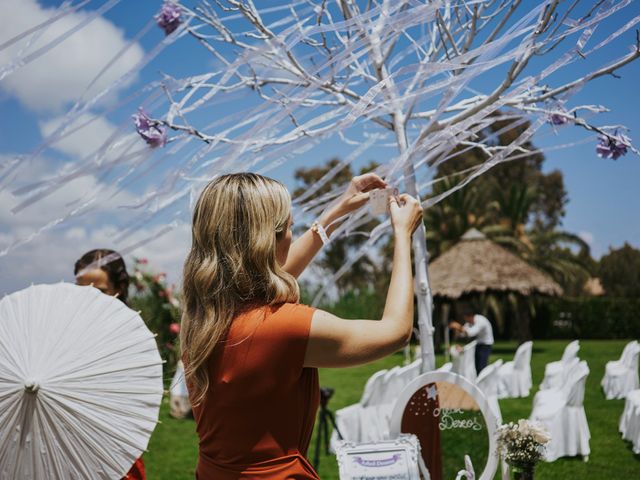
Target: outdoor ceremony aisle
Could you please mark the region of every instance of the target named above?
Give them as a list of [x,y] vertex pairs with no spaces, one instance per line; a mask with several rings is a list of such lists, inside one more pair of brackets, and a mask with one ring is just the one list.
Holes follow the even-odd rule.
[[[599,383],[603,375],[606,362],[618,358],[627,340],[581,340],[580,357],[588,362],[591,373],[587,379],[584,404],[591,434],[591,454],[587,463],[578,458],[563,458],[551,463],[540,462],[536,470],[537,478],[545,480],[563,480],[569,478],[582,478],[592,480],[613,480],[638,477],[640,470],[640,456],[631,452],[631,444],[622,440],[618,428],[618,422],[624,407],[624,400],[606,400]],[[148,452],[144,457],[150,479],[167,480],[193,480],[197,456],[197,441],[194,422],[190,420],[175,420],[169,416],[168,399],[164,399],[160,417],[162,423],[158,425],[151,439]],[[366,380],[376,371],[402,364],[403,354],[399,352],[389,358],[361,367],[338,370],[320,370],[321,385],[334,387],[335,393],[328,404],[332,411],[357,402],[360,398]],[[500,405],[505,423],[527,417],[531,412],[533,396],[543,378],[545,364],[560,358],[568,340],[539,341],[534,341],[532,360],[533,387],[529,397],[500,400]],[[323,480],[338,480],[338,472],[335,457],[321,455],[319,474]],[[511,360],[517,347],[516,342],[497,342],[489,362],[499,359]],[[444,364],[443,356],[437,356],[437,366]],[[313,456],[314,437],[309,457]]]

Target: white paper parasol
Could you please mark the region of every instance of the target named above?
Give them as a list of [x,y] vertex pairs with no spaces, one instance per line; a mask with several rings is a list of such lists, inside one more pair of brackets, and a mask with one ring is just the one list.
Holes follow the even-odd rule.
[[103,294],[95,288],[62,284],[34,286],[7,296],[0,301],[0,479],[120,479],[146,448],[151,434],[157,422],[162,393],[162,362],[154,339],[139,315],[114,298]]

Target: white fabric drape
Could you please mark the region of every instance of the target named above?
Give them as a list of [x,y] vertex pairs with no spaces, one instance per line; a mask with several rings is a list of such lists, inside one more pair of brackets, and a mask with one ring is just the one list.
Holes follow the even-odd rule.
[[172,379],[170,387],[170,414],[175,418],[186,418],[191,412],[191,405],[189,400],[187,387],[185,379],[184,368],[183,362],[179,360],[176,367],[176,371]]
[[477,341],[473,340],[464,346],[461,352],[456,355],[452,355],[452,371],[466,378],[472,382],[475,383],[477,375],[475,365],[475,352]]
[[633,452],[640,455],[640,389],[636,389],[628,393],[626,397],[624,410],[619,422],[619,430],[622,434],[622,438],[631,442]]
[[530,419],[542,423],[550,433],[551,439],[546,449],[545,460],[551,462],[561,457],[580,455],[587,458],[590,453],[590,433],[583,404],[585,385],[589,370],[586,362],[582,361],[572,371],[572,375],[561,389],[551,389],[539,392],[536,398]]
[[499,370],[500,383],[499,388],[499,398],[509,398],[528,397],[532,384],[532,378],[530,362],[531,362],[532,348],[533,344],[530,340],[520,345],[516,351],[513,361],[509,361],[503,364]]
[[[344,440],[358,443],[376,441],[387,439],[389,434],[390,416],[398,394],[401,390],[420,374],[421,358],[408,365],[376,372],[368,379],[360,402],[335,411],[336,424]],[[333,452],[339,439],[336,429],[331,436],[330,445]]]
[[543,380],[540,386],[541,390],[552,388],[559,388],[562,384],[567,370],[575,359],[578,358],[578,354],[580,347],[579,340],[574,340],[565,347],[561,360],[548,363],[545,367],[545,372]]
[[601,385],[605,393],[606,399],[618,399],[625,398],[627,393],[640,387],[638,375],[638,360],[640,353],[640,344],[635,340],[626,345],[619,360],[607,362],[604,376],[601,382]]
[[503,365],[503,360],[498,360],[483,369],[478,376],[476,384],[480,390],[484,393],[495,416],[499,424],[502,424],[502,419],[501,412],[498,400],[499,386],[500,379],[499,376],[499,368]]

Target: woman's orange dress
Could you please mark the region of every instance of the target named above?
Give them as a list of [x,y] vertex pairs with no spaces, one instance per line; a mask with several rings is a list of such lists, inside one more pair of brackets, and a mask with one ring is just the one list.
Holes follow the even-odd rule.
[[315,309],[297,304],[283,304],[277,306],[256,308],[240,314],[235,318],[225,339],[217,345],[209,361],[210,386],[204,401],[193,409],[199,440],[199,456],[196,474],[198,480],[234,480],[238,479],[283,480],[287,479],[304,480],[319,478],[305,457],[312,433],[319,401],[318,369],[303,367],[312,316]]

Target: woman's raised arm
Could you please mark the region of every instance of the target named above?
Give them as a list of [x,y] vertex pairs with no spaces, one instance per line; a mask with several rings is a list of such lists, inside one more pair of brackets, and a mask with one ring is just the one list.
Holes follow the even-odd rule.
[[[325,229],[329,237],[338,225],[334,222],[343,216],[363,206],[369,198],[369,191],[386,187],[386,183],[377,175],[372,172],[353,178],[344,194],[318,218],[317,222]],[[322,238],[316,233],[310,229],[292,243],[283,269],[290,274],[297,278],[313,259],[323,245]]]
[[395,240],[392,272],[382,319],[378,320],[346,320],[320,310],[314,312],[305,359],[305,367],[345,367],[366,363],[387,356],[407,344],[411,337],[413,324],[413,282],[411,262],[411,236],[422,220],[422,210],[417,200],[405,194],[399,197],[400,206],[394,198],[390,198],[391,219],[395,234]]

